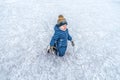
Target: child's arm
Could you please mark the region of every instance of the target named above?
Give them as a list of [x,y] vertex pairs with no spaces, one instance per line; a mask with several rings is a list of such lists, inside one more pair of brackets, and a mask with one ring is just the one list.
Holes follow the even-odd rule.
[[70,35],[68,30],[68,40],[72,41],[72,37]]
[[51,40],[50,45],[50,46],[54,46],[55,42],[59,39],[59,33],[55,31],[55,32]]
[[74,46],[75,46],[74,41],[73,43],[72,38],[69,33],[68,31],[68,41],[69,39],[71,41],[71,45]]

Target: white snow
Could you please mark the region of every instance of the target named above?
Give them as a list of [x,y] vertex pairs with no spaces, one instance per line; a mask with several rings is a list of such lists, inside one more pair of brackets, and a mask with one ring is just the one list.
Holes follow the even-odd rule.
[[[120,80],[120,0],[73,0],[75,1],[69,0],[0,0],[0,80]],[[56,23],[58,14],[62,14],[67,18],[69,31],[75,42],[75,47],[73,48],[69,42],[66,54],[64,57],[58,57],[54,55],[50,54],[46,54],[45,49],[49,43],[52,36],[54,32],[54,26]]]

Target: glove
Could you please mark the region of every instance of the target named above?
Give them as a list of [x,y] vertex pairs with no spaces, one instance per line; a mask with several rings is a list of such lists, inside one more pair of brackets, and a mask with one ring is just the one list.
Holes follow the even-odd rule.
[[54,46],[50,46],[50,50],[53,51]]
[[52,51],[56,49],[56,47],[54,46],[50,46],[50,50]]
[[53,51],[53,47],[55,46],[50,46],[50,47],[47,51],[48,53],[52,53]]
[[71,45],[74,46],[75,46],[74,42],[72,41],[71,40]]

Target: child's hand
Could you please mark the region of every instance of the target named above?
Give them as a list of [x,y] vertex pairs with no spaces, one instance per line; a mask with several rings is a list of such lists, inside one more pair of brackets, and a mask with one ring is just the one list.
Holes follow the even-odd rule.
[[72,41],[71,40],[71,45],[74,46],[75,46],[74,42]]
[[50,50],[53,51],[54,46],[50,46]]

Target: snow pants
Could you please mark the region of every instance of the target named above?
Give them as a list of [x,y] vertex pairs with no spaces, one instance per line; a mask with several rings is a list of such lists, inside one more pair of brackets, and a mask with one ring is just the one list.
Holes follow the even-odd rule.
[[57,47],[57,51],[56,55],[61,57],[64,56],[67,48],[67,46],[60,46],[62,47]]

